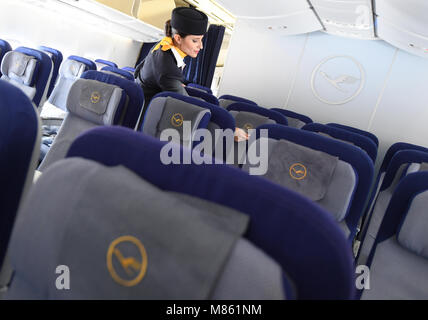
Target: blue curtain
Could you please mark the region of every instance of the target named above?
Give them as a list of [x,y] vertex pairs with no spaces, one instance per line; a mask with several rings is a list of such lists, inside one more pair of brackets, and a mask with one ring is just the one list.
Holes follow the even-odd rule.
[[143,45],[141,49],[140,54],[139,56],[136,64],[135,67],[148,55],[150,51],[153,47],[154,45],[158,43],[159,42],[146,42],[148,43],[143,43]]
[[217,25],[210,25],[207,33],[203,39],[203,49],[199,54],[197,58],[186,57],[185,59],[186,66],[183,72],[186,83],[194,83],[210,88],[212,82],[219,54],[225,31],[225,27]]

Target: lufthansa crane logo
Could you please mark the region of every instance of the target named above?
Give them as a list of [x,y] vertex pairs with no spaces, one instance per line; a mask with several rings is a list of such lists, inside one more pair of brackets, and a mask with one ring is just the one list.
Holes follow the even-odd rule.
[[107,268],[114,281],[123,286],[130,287],[134,286],[141,282],[147,270],[147,253],[142,243],[136,238],[132,236],[122,236],[113,241],[108,248],[107,257]]
[[360,63],[354,58],[350,56],[332,56],[321,61],[312,72],[311,83],[312,90],[316,98],[325,103],[332,105],[337,105],[344,104],[356,98],[361,92],[365,83],[365,74],[364,69]]
[[181,127],[183,124],[184,119],[182,114],[178,113],[176,113],[172,116],[171,120],[171,124],[176,127]]
[[301,180],[305,178],[307,174],[307,170],[305,166],[304,165],[299,163],[295,163],[290,167],[289,172],[291,177],[296,180]]
[[94,104],[98,103],[100,100],[101,96],[99,92],[95,91],[96,92],[92,92],[91,97],[91,102]]

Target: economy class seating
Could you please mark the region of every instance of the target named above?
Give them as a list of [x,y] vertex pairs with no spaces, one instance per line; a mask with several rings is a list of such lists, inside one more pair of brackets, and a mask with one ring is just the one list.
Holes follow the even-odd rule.
[[[166,143],[123,127],[99,127],[84,133],[72,145],[66,158],[49,167],[32,190],[20,213],[11,241],[11,260],[15,275],[5,298],[11,299],[352,299],[355,293],[353,261],[345,237],[331,217],[326,211],[298,194],[229,166],[219,165],[163,165],[159,158],[160,150]],[[72,271],[72,290],[57,290],[52,284],[56,276],[53,271],[60,264],[67,265]],[[174,145],[183,153],[191,153],[189,149]],[[329,270],[335,277],[325,277],[325,270]],[[50,207],[39,210],[49,200]],[[51,185],[61,185],[52,190]]]

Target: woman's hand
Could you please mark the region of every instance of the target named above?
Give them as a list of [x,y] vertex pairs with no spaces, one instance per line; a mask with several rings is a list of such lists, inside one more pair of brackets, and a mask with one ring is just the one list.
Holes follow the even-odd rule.
[[244,130],[240,128],[236,127],[234,137],[235,142],[239,142],[243,141],[248,140],[248,133]]

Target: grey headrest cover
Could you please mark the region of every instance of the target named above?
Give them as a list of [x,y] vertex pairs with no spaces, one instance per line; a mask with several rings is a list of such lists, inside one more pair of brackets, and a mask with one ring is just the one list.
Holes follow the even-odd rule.
[[230,105],[234,103],[236,103],[236,101],[225,99],[219,99],[219,106],[225,108],[225,109]]
[[67,100],[67,108],[69,112],[94,123],[101,125],[113,125],[116,113],[123,111],[122,105],[125,101],[122,98],[125,93],[122,89],[117,86],[93,80],[83,79],[77,79],[71,87]]
[[[17,274],[29,275],[33,286],[51,298],[88,299],[110,298],[129,299],[208,299],[234,245],[246,228],[249,219],[242,213],[229,211],[227,215],[203,211],[156,187],[122,166],[106,167],[92,161],[78,158],[72,158],[60,161],[51,166],[42,176],[23,209],[17,227],[21,235],[27,233],[32,242],[18,236],[13,246],[28,248],[28,252],[14,250],[14,264],[18,267]],[[58,290],[50,283],[58,264],[66,264],[75,275],[70,277],[71,290]],[[56,205],[45,206],[46,190],[59,183],[63,186],[49,194],[49,198],[65,209],[58,213]],[[51,226],[43,233],[33,227],[35,220],[37,225]],[[29,260],[34,262],[31,268],[24,268]],[[46,271],[53,267],[52,273]],[[36,211],[41,215],[32,215]],[[51,249],[43,250],[47,245]]]
[[324,197],[332,179],[336,167],[338,162],[338,157],[332,156],[326,153],[308,148],[285,140],[279,140],[274,146],[269,158],[268,169],[265,177],[278,184],[304,195],[314,201],[319,201]]
[[238,112],[234,111],[229,112],[234,116],[236,124],[236,127],[244,129],[246,131],[248,131],[248,129],[254,129],[261,125],[266,124],[273,124],[277,123],[273,120],[263,116],[254,113],[242,111]]
[[157,135],[160,136],[160,134],[163,130],[172,128],[177,130],[180,134],[181,140],[183,142],[192,140],[192,137],[183,137],[183,121],[191,121],[191,133],[192,133],[199,128],[199,125],[202,119],[206,114],[210,114],[210,110],[170,97],[164,100],[164,105],[163,112],[157,126]]
[[413,200],[403,221],[397,237],[400,244],[404,247],[418,255],[428,258],[428,210],[426,209],[428,205],[428,191],[418,194]]
[[73,80],[80,77],[85,70],[86,68],[85,64],[82,63],[71,59],[68,59],[62,63],[59,71],[60,75],[68,79],[72,79]]
[[119,77],[123,79],[127,79],[128,80],[126,77],[120,74],[110,71],[105,70],[101,70],[100,72],[116,76],[117,77]]
[[288,122],[288,126],[291,127],[299,129],[303,127],[305,124],[306,123],[296,118],[288,117],[286,117]]
[[17,51],[11,51],[7,52],[3,58],[1,65],[1,73],[8,76],[9,78],[17,81],[25,85],[30,86],[32,85],[35,70],[38,61],[33,57],[22,53]]

